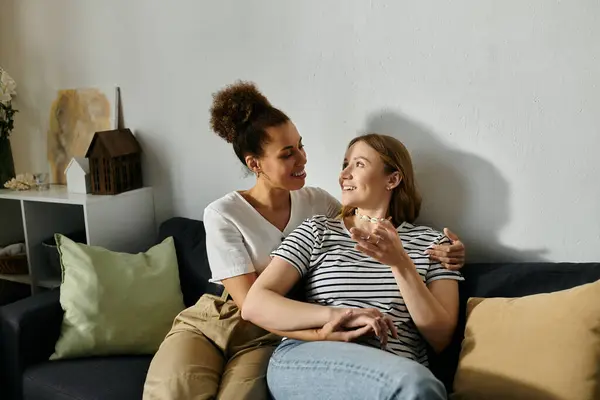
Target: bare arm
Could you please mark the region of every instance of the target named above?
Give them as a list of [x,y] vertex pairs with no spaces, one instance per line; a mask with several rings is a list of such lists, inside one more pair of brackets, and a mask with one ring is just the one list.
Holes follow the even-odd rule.
[[392,267],[393,273],[408,310],[415,324],[421,333],[436,352],[441,352],[450,342],[457,324],[458,312],[458,286],[455,280],[436,280],[426,286],[409,257],[403,266]]
[[416,326],[427,341],[436,352],[440,352],[449,344],[456,326],[458,317],[458,286],[456,281],[447,279],[434,281],[430,283],[429,287],[424,283],[413,262],[404,249],[401,241],[395,228],[387,221],[383,221],[373,231],[373,236],[379,237],[378,245],[367,240],[369,233],[357,228],[351,228],[352,236],[358,243],[356,248],[385,265],[389,265],[392,271],[407,308]]
[[269,265],[251,287],[244,301],[242,311],[242,318],[268,330],[295,331],[299,330],[321,328],[328,322],[336,317],[344,309],[339,309],[296,301],[283,297],[299,281],[300,275],[291,264],[279,257],[274,257]]
[[[255,272],[226,279],[225,278],[222,282],[228,292],[231,296],[238,307],[243,308],[239,305],[243,305],[250,289],[258,278]],[[323,331],[320,329],[307,329],[287,331],[283,331],[264,327],[268,331],[277,335],[305,341],[311,341],[324,340],[327,338],[327,334],[330,334],[334,332]],[[361,332],[357,332],[357,334],[363,334],[362,330]],[[348,337],[350,338],[354,336],[349,334]],[[322,328],[324,324],[317,328]]]

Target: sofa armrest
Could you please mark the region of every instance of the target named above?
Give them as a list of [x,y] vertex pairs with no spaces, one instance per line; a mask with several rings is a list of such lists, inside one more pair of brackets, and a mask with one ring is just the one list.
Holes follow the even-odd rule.
[[31,296],[0,308],[0,360],[6,385],[15,398],[20,398],[22,387],[22,373],[29,366],[47,360],[52,353],[59,336],[63,317],[63,313],[59,300],[59,290],[54,290]]

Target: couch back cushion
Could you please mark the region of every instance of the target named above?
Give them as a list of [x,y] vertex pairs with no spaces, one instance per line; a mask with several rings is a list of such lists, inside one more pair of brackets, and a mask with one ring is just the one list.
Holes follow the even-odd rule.
[[196,303],[203,293],[208,293],[221,295],[223,288],[221,285],[210,283],[211,273],[207,257],[205,240],[206,234],[202,221],[179,217],[175,217],[167,220],[160,225],[158,241],[159,242],[170,236],[173,236],[177,255],[180,281],[185,305],[188,307]]

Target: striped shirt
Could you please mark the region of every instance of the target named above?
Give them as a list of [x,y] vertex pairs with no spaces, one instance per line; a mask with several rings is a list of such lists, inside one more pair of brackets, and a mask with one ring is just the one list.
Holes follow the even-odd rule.
[[[292,232],[272,254],[289,262],[304,279],[307,298],[308,302],[334,307],[375,308],[391,318],[398,330],[399,339],[388,338],[387,351],[416,361],[424,365],[428,364],[426,343],[411,318],[390,267],[386,266],[354,249],[356,243],[351,237],[342,220],[319,215],[308,219]],[[414,263],[423,281],[427,284],[440,279],[464,280],[460,273],[448,270],[440,264],[430,260],[425,251],[435,245],[451,242],[446,236],[428,227],[416,226],[404,221],[397,230],[405,250]],[[360,342],[379,348],[379,340],[373,337],[363,337]]]

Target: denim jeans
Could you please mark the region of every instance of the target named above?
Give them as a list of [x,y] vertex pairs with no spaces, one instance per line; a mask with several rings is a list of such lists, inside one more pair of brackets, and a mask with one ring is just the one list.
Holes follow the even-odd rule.
[[366,399],[447,400],[447,395],[444,386],[432,373],[428,368],[412,360],[361,344],[326,341],[306,342],[288,339],[282,342],[275,351],[270,359],[267,374],[267,382],[272,396],[275,400],[314,399],[326,400],[341,399]]

